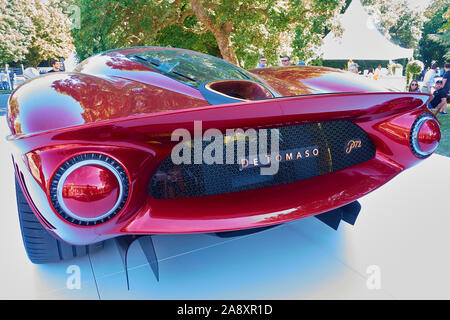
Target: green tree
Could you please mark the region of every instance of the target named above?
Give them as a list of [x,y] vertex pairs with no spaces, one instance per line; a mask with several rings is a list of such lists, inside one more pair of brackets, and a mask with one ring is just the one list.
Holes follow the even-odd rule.
[[4,64],[12,62],[16,62],[24,60],[25,56],[28,52],[28,47],[33,35],[35,32],[35,28],[30,17],[28,16],[26,3],[21,0],[10,0],[8,1],[0,1],[0,64]]
[[46,0],[45,2],[38,0],[9,0],[0,2],[0,63],[19,62],[25,62],[29,65],[36,66],[42,61],[58,57],[67,57],[73,49],[72,41],[69,28],[69,21],[67,17],[63,12],[64,0]]
[[450,60],[450,6],[445,13],[443,15],[443,20],[446,21],[440,30],[442,33],[438,35],[439,41],[443,47],[444,46],[446,48],[446,52],[444,56],[445,59]]
[[339,0],[318,1],[310,0],[278,1],[274,0],[215,0],[211,1],[199,0],[189,0],[190,8],[200,23],[202,30],[207,30],[214,35],[222,57],[226,60],[247,68],[255,66],[257,61],[262,53],[268,59],[269,63],[277,63],[279,54],[286,54],[283,48],[293,48],[293,54],[299,58],[305,60],[312,57],[315,47],[320,44],[326,27],[332,27],[332,18],[336,17],[345,1]]
[[71,30],[77,52],[81,60],[93,54],[113,48],[144,45],[155,44],[155,36],[163,29],[168,26],[176,24],[186,4],[186,0],[176,0],[171,2],[164,0],[151,1],[147,0],[75,0],[74,4],[80,7],[81,11],[81,15],[80,28]]
[[260,55],[264,54],[271,63],[276,62],[283,41],[294,48],[294,53],[302,57],[310,55],[313,47],[319,43],[324,30],[321,24],[329,25],[328,21],[334,17],[344,2],[340,0],[321,1],[303,0],[288,1],[272,0],[179,0],[171,1],[159,0],[155,1],[143,0],[128,1],[124,0],[76,0],[82,11],[81,29],[72,31],[77,52],[82,59],[95,53],[117,47],[144,45],[169,45],[187,48],[215,54],[232,63],[247,67],[253,67]]
[[449,49],[449,45],[439,39],[439,31],[448,28],[449,20],[445,15],[450,7],[450,0],[434,0],[425,11],[425,15],[428,20],[424,23],[422,37],[419,43],[419,59],[424,62],[426,66],[429,66],[433,60],[437,61],[441,67],[445,62],[445,57]]
[[[337,35],[340,31],[338,21],[334,18],[337,18],[341,12],[342,7],[346,5],[345,1],[330,0],[328,1],[294,1],[292,6],[289,11],[290,22],[294,25],[295,34],[293,42],[294,51],[292,52],[302,60],[307,61],[311,59],[315,56],[315,50],[322,42],[325,32],[334,31]],[[298,19],[298,17],[302,17],[302,19]]]
[[26,63],[36,67],[42,61],[62,57],[67,58],[74,48],[72,39],[69,28],[71,22],[63,11],[65,3],[60,0],[46,0],[46,2],[38,0],[26,0],[27,6],[27,12],[32,21],[35,31],[28,46],[28,52],[26,55]]
[[211,32],[207,32],[197,33],[189,31],[189,28],[191,28],[198,24],[198,22],[195,16],[190,16],[185,19],[182,28],[179,24],[169,26],[162,29],[154,38],[154,42],[149,42],[149,44],[156,44],[160,46],[169,46],[188,49],[206,53],[215,56],[220,56],[220,52],[215,39]]

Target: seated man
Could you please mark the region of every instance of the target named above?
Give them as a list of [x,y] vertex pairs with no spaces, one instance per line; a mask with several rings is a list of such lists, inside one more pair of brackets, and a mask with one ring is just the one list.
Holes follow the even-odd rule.
[[432,110],[433,111],[439,112],[439,114],[447,114],[447,103],[446,101],[447,93],[444,87],[443,88],[443,84],[442,80],[438,80],[435,84],[435,90],[433,93],[433,98],[430,102],[428,106],[428,108]]
[[61,63],[60,61],[56,60],[52,60],[51,65],[52,65],[52,69],[50,69],[47,73],[55,72],[59,72],[62,64]]

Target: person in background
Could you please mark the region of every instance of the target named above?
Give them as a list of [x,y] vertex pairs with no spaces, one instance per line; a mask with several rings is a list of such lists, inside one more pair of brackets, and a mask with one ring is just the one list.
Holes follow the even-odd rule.
[[424,76],[426,72],[431,68],[429,67],[422,69],[421,73],[419,75],[418,79],[419,81],[423,81]]
[[352,59],[351,59],[347,61],[347,70],[350,71],[351,65],[354,63]]
[[297,64],[300,66],[306,66],[306,63],[303,61],[301,61]]
[[375,69],[373,79],[375,80],[379,80],[381,76],[382,67],[381,65],[377,65],[379,66]]
[[64,58],[60,58],[60,66],[59,71],[63,72],[67,71],[65,69],[65,60]]
[[283,56],[281,62],[282,60],[282,66],[290,66],[290,57],[288,56]]
[[61,71],[60,70],[61,64],[61,62],[57,60],[52,60],[51,65],[52,67],[53,68],[46,73],[57,72]]
[[14,86],[15,74],[14,72],[9,72],[10,83],[11,89],[12,90],[14,90]]
[[358,64],[354,62],[352,63],[348,66],[348,71],[353,73],[358,74]]
[[446,90],[448,96],[448,93],[450,89],[450,79],[449,81],[450,75],[450,62],[446,62],[444,66],[444,71],[445,71],[443,75],[443,80],[442,78],[444,90]]
[[263,56],[262,56],[259,61],[259,63],[256,68],[262,68],[266,67],[266,61],[267,61],[265,57]]
[[373,68],[369,68],[368,71],[367,75],[366,75],[369,79],[373,79],[374,74],[374,70]]
[[433,85],[435,76],[436,76],[436,72],[438,68],[438,65],[435,61],[431,66],[430,70],[428,70],[425,74],[422,87],[422,92],[425,93],[431,93],[431,89]]
[[434,112],[439,112],[440,115],[447,115],[447,102],[446,100],[447,94],[444,88],[443,87],[443,82],[442,80],[438,80],[435,84],[435,90],[433,93],[433,98],[430,102],[428,106],[428,108]]
[[419,85],[418,87],[418,82],[415,80],[411,81],[411,82],[409,86],[408,92],[420,92]]
[[8,80],[7,78],[7,74],[5,72],[1,72],[0,75],[0,88],[4,90],[8,90],[9,88]]

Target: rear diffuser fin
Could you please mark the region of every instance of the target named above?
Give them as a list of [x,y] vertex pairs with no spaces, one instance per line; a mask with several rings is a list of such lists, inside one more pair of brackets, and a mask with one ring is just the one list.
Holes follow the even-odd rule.
[[361,204],[357,201],[353,202],[339,208],[320,214],[316,215],[315,217],[332,228],[337,230],[341,221],[342,220],[352,225],[354,225],[357,219],[359,213],[361,209]]
[[116,238],[115,239],[116,244],[124,266],[127,284],[128,291],[130,288],[128,270],[128,251],[132,243],[137,240],[158,282],[159,280],[159,270],[158,261],[152,238],[152,236],[124,236]]

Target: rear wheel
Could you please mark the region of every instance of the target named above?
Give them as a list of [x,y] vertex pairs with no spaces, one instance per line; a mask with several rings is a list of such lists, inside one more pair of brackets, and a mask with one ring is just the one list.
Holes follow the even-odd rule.
[[33,212],[28,203],[16,178],[16,184],[15,182],[18,213],[23,242],[28,256],[31,261],[36,264],[41,264],[61,261],[84,255],[90,252],[103,248],[103,242],[90,245],[78,246],[71,245],[57,239],[44,228]]

